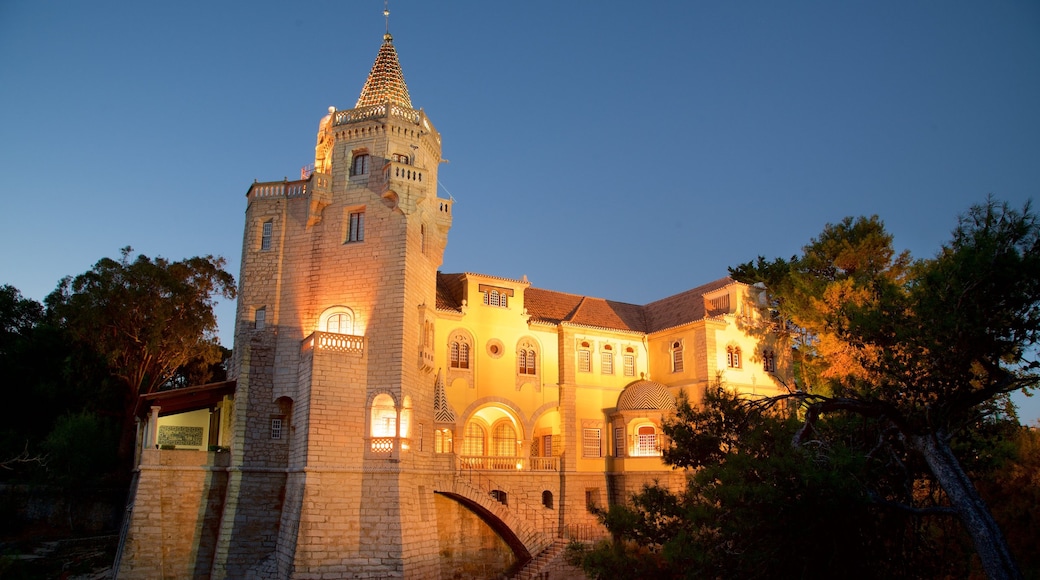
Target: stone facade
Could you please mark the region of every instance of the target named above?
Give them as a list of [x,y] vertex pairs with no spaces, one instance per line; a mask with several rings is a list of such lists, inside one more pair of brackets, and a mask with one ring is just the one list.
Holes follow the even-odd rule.
[[413,107],[388,33],[354,110],[331,110],[319,123],[314,168],[296,181],[255,183],[248,189],[232,375],[236,382],[230,429],[220,435],[230,452],[174,466],[175,450],[145,450],[119,578],[398,578],[491,577],[521,565],[565,537],[591,541],[605,534],[589,508],[622,501],[652,479],[679,488],[685,476],[660,462],[661,425],[682,389],[696,402],[707,385],[721,376],[726,385],[750,396],[775,395],[787,361],[776,360],[752,303],[760,290],[724,278],[647,305],[634,305],[534,288],[529,281],[471,273],[439,273],[452,221],[452,200],[436,196],[442,139],[424,112]]

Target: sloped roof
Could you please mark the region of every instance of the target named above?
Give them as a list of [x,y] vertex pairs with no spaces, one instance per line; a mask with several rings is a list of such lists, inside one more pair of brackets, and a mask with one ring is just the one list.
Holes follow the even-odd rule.
[[238,381],[231,380],[215,383],[186,387],[139,395],[135,410],[137,416],[144,417],[149,413],[152,406],[160,406],[159,417],[213,407],[227,395],[234,395]]
[[411,109],[413,108],[398,57],[392,41],[392,37],[388,32],[384,37],[384,41],[380,48],[373,66],[361,92],[355,108],[384,104],[390,102]]
[[[725,277],[672,296],[642,306],[633,304],[531,287],[524,289],[524,305],[532,321],[553,324],[568,323],[592,327],[650,333],[702,319],[708,316],[704,298],[705,294],[736,282],[730,278]],[[466,273],[447,274],[437,273],[437,309],[461,312]]]
[[533,320],[555,324],[563,322],[595,327],[645,332],[645,319],[641,306],[592,297],[576,295],[535,288],[527,288],[524,293],[524,305]]
[[649,327],[648,332],[653,332],[681,325],[691,321],[702,319],[706,317],[705,294],[736,282],[731,278],[725,277],[663,299],[647,304],[644,309],[648,319]]
[[461,273],[449,274],[443,274],[438,271],[437,276],[436,301],[436,308],[440,310],[446,310],[460,312],[463,298],[463,283],[465,275]]

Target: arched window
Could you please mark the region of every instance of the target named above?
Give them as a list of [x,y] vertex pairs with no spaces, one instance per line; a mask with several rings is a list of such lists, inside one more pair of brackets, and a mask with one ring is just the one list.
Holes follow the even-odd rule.
[[637,428],[635,452],[634,455],[639,456],[652,456],[659,455],[656,428],[651,425],[642,425]]
[[411,426],[412,402],[410,396],[405,396],[403,400],[403,405],[400,411],[399,431],[398,436],[405,438],[411,437]]
[[457,330],[450,333],[448,348],[449,356],[448,365],[449,369],[460,369],[465,370],[471,368],[471,351],[472,337],[466,332]]
[[341,312],[333,314],[327,319],[325,327],[325,332],[340,334],[353,334],[353,321],[352,317],[349,313]]
[[776,372],[776,368],[775,353],[771,350],[766,350],[763,354],[763,368],[764,372],[771,373]]
[[674,341],[671,346],[673,372],[683,372],[684,368],[683,353],[683,346],[682,341]]
[[508,505],[508,496],[507,492],[498,489],[490,490],[490,496],[495,500],[504,505]]
[[552,492],[548,490],[544,490],[542,493],[542,502],[543,506],[549,509],[553,509],[554,506],[553,501],[553,496]]
[[523,374],[532,375],[536,374],[535,370],[536,366],[536,352],[532,349],[521,349],[518,354],[518,370],[519,374]]
[[371,437],[395,437],[397,434],[397,413],[393,398],[387,394],[383,393],[376,396],[373,400],[371,410],[371,418],[370,433]]
[[727,367],[732,368],[741,368],[741,349],[738,347],[727,347]]
[[451,359],[450,364],[451,368],[469,369],[469,355],[470,347],[466,342],[453,341],[450,346],[451,352]]
[[485,456],[485,432],[482,426],[474,422],[470,422],[467,426],[465,432],[465,439],[463,445],[463,455],[472,456]]
[[493,455],[498,456],[515,456],[517,452],[516,437],[516,432],[512,424],[506,421],[497,424],[494,428],[492,438],[492,447]]
[[336,334],[355,335],[355,317],[351,309],[342,305],[327,308],[319,317],[315,330]]

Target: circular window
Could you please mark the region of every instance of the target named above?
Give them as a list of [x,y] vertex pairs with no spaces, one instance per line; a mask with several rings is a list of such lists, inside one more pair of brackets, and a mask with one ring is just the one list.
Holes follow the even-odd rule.
[[489,356],[496,359],[501,357],[504,353],[504,344],[500,340],[496,339],[492,339],[487,342],[486,350]]

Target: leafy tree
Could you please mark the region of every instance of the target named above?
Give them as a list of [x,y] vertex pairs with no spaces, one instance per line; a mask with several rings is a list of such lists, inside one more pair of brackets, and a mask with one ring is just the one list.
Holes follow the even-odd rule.
[[969,533],[986,572],[992,578],[1012,578],[1020,576],[1003,536],[950,445],[985,419],[1008,409],[1003,403],[1011,392],[1035,387],[1040,380],[1032,347],[1040,334],[1040,224],[1028,203],[1020,212],[991,198],[962,215],[951,239],[933,259],[914,262],[891,251],[891,239],[877,218],[850,220],[829,226],[796,257],[744,264],[730,270],[736,280],[769,286],[776,329],[795,331],[799,370],[794,392],[771,401],[793,400],[803,405],[803,423],[791,440],[797,448],[819,438],[821,417],[837,413],[855,414],[875,421],[882,436],[879,440],[896,458],[900,447],[922,461]]
[[61,416],[42,444],[47,453],[47,465],[52,474],[53,481],[67,488],[79,488],[84,485],[98,483],[104,475],[110,473],[116,464],[116,441],[118,434],[110,421],[88,411],[82,411]]
[[93,349],[105,362],[109,370],[122,384],[122,425],[119,449],[123,460],[131,458],[134,436],[133,412],[139,396],[153,392],[172,379],[180,368],[199,364],[208,365],[221,361],[221,352],[216,335],[216,320],[213,310],[216,295],[231,299],[235,297],[235,283],[233,277],[223,270],[224,260],[211,256],[190,258],[173,262],[160,257],[153,259],[140,255],[131,260],[132,248],[123,248],[120,260],[105,258],[97,262],[91,270],[75,277],[63,279],[46,300],[47,309],[79,344]]
[[831,417],[820,421],[817,428],[829,437],[812,445],[790,446],[791,439],[801,426],[797,420],[764,404],[754,404],[717,385],[708,388],[701,407],[693,407],[683,392],[679,398],[676,415],[662,426],[673,444],[665,453],[664,460],[672,465],[693,468],[686,489],[676,494],[655,484],[646,486],[628,505],[615,505],[599,515],[615,541],[571,554],[596,578],[771,578],[776,577],[831,578],[855,572],[857,577],[891,578],[954,575],[968,566],[963,560],[933,557],[939,547],[933,537],[924,533],[921,516],[925,511],[949,515],[940,505],[914,511],[893,507],[908,500],[914,491],[899,484],[902,467],[870,452],[877,435],[875,425],[859,418]]

